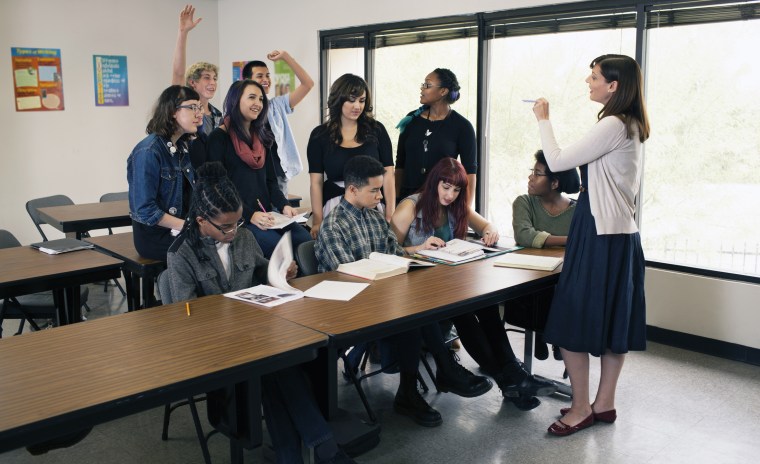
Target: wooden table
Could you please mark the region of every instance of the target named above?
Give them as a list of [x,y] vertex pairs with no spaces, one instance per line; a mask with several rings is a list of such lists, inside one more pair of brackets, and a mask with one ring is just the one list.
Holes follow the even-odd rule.
[[61,324],[81,321],[79,285],[119,277],[122,261],[93,250],[84,250],[54,255],[48,255],[36,249],[22,246],[4,249],[0,249],[0,299],[50,290],[66,292],[66,303],[61,315]]
[[[191,301],[191,316],[187,316],[184,303],[163,306],[0,340],[0,452],[53,438],[80,428],[91,426],[215,389],[246,382],[252,385],[249,411],[257,416],[251,423],[259,427],[249,433],[261,439],[260,398],[259,376],[313,359],[318,348],[328,343],[325,335],[271,315],[268,311],[221,296],[212,296]],[[242,461],[242,451],[234,442],[231,451],[235,462]],[[71,355],[60,356],[63,351]]]
[[[562,267],[551,272],[495,267],[491,258],[455,266],[440,265],[430,268],[415,269],[406,274],[371,282],[370,286],[350,301],[316,300],[307,298],[272,308],[273,314],[329,335],[330,343],[318,359],[318,371],[326,373],[325,382],[315,382],[315,392],[326,415],[332,418],[337,412],[337,366],[338,352],[358,343],[374,340],[458,315],[470,312],[555,285]],[[363,282],[367,281],[336,272],[330,272],[292,280],[292,286],[305,290],[324,280]],[[562,256],[563,249],[549,251],[539,250],[523,251],[530,254]]]
[[142,295],[142,307],[148,308],[156,304],[153,296],[154,280],[159,273],[167,267],[165,262],[141,257],[134,247],[133,232],[122,233],[88,238],[84,240],[94,244],[99,251],[123,261],[123,269],[127,287],[128,311],[141,308],[141,293]]
[[82,235],[87,231],[101,229],[126,226],[131,226],[129,204],[127,199],[118,201],[48,207],[38,209],[40,216],[47,224],[65,233],[75,233],[77,239],[81,239]]

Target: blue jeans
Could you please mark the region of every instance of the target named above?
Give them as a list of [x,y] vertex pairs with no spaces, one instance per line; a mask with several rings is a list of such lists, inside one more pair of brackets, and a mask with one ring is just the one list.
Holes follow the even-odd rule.
[[263,253],[266,258],[270,258],[277,244],[284,233],[290,230],[294,255],[297,248],[302,243],[312,240],[311,236],[307,230],[300,224],[292,224],[282,229],[271,229],[263,230],[252,224],[249,223],[245,225],[253,234]]
[[300,367],[290,367],[261,377],[262,389],[262,404],[268,430],[272,439],[278,463],[285,464],[302,463],[301,450],[301,441],[310,448],[314,448],[320,444],[332,438],[333,434],[321,412],[312,393],[305,374]]

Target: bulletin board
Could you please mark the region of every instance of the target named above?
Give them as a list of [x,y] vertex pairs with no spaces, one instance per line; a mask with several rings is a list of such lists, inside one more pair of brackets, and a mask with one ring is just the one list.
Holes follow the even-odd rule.
[[62,75],[61,54],[60,49],[11,47],[12,67],[16,108],[17,111],[57,111],[64,110],[64,99]]

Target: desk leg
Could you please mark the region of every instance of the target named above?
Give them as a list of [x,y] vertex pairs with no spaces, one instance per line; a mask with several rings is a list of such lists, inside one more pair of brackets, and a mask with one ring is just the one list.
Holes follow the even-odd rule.
[[66,298],[64,290],[60,289],[53,290],[54,304],[57,310],[58,318],[58,325],[65,325],[69,323],[69,321],[66,303]]
[[68,323],[72,323],[81,322],[81,309],[80,286],[65,288],[66,298],[66,310],[68,317]]
[[123,273],[125,280],[125,282],[127,297],[128,312],[135,310],[134,303],[134,289],[133,276],[131,272],[123,268]]
[[147,278],[143,277],[141,278],[142,286],[143,308],[147,308],[155,306],[156,301],[154,295],[154,278]]
[[525,329],[524,348],[524,356],[523,360],[525,368],[529,374],[532,374],[532,361],[534,353],[534,339],[535,335],[532,330]]
[[319,349],[315,360],[304,364],[303,367],[311,379],[314,395],[322,413],[329,421],[339,413],[338,404],[337,364],[338,360],[337,350],[332,346],[327,347]]
[[138,274],[132,273],[131,279],[132,281],[132,302],[133,310],[137,310],[141,309],[141,279]]

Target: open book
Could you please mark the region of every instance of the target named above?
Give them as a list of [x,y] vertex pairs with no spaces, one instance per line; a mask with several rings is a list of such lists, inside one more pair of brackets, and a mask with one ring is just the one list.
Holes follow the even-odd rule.
[[494,266],[547,271],[553,271],[563,262],[563,258],[557,257],[538,256],[523,254],[516,254],[512,253],[500,257],[494,262]]
[[30,246],[51,255],[64,253],[86,249],[90,249],[95,248],[93,244],[70,238],[61,238],[63,239],[52,240],[44,242],[33,243]]
[[223,296],[269,307],[273,307],[291,301],[302,298],[304,294],[287,283],[287,270],[293,260],[293,256],[290,232],[286,232],[279,241],[269,261],[267,277],[271,285],[259,285],[242,290],[228,293]]
[[419,250],[416,254],[424,258],[430,258],[447,264],[468,262],[479,259],[485,256],[484,246],[459,239],[454,239],[447,242],[445,247],[434,250]]
[[374,252],[367,258],[349,263],[339,264],[337,271],[343,273],[370,280],[376,280],[406,273],[413,261],[398,256]]

